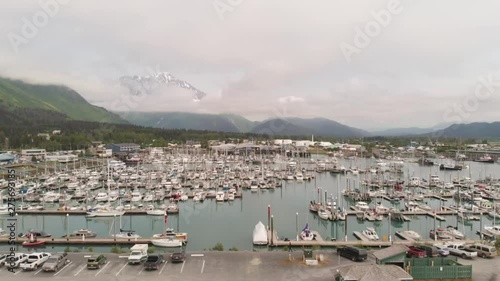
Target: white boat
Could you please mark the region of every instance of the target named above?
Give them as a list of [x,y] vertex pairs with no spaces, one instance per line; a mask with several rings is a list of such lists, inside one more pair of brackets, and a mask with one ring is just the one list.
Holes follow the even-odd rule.
[[183,241],[172,237],[170,238],[156,239],[152,239],[151,242],[154,246],[161,247],[180,247],[183,245]]
[[179,206],[177,204],[173,203],[171,204],[169,204],[166,209],[167,209],[167,213],[179,213]]
[[321,219],[325,220],[329,220],[331,216],[331,212],[327,210],[322,208],[323,209],[318,210],[318,215]]
[[298,182],[303,182],[304,180],[303,174],[301,173],[297,173],[295,176],[295,178],[297,181]]
[[486,232],[494,236],[500,236],[500,226],[485,226],[484,229]]
[[267,230],[263,223],[260,220],[256,225],[253,232],[253,244],[256,245],[267,245],[268,243],[268,235]]
[[10,214],[7,206],[0,206],[0,216],[5,216]]
[[154,234],[153,237],[155,239],[171,239],[171,238],[185,242],[189,241],[188,240],[188,236],[187,233],[177,233],[172,230],[174,229],[168,228],[167,228],[165,232],[165,233],[158,234]]
[[416,241],[418,241],[422,239],[421,235],[418,233],[414,231],[410,230],[404,230],[406,231],[402,231],[402,232],[405,236],[410,238]]
[[138,202],[142,200],[142,194],[138,191],[133,191],[131,194],[131,200],[129,201],[134,202]]
[[315,240],[315,236],[311,231],[309,228],[308,224],[306,224],[306,225],[300,234],[300,236],[301,240],[308,241],[310,241]]
[[233,193],[228,193],[228,201],[234,201],[235,199],[235,194]]
[[161,216],[165,215],[165,210],[157,209],[146,210],[147,215]]
[[252,181],[250,186],[250,190],[253,192],[257,192],[259,189],[259,187],[257,181]]
[[367,203],[365,202],[359,201],[358,203],[357,201],[354,207],[356,210],[363,211],[363,212],[369,210],[369,207]]
[[115,235],[110,235],[118,239],[133,239],[140,238],[142,237],[134,232],[136,231],[130,230],[126,230],[120,229],[120,233],[119,233]]
[[107,193],[98,193],[96,197],[95,198],[96,201],[99,202],[104,202],[108,201],[109,196],[108,195]]
[[455,228],[451,226],[448,226],[447,229],[448,234],[452,236],[457,239],[465,239],[465,235],[461,232],[459,231]]
[[8,231],[6,231],[1,228],[0,229],[0,237],[7,237],[10,235],[6,232]]
[[367,227],[366,229],[362,231],[362,235],[364,236],[368,239],[372,241],[376,241],[379,240],[379,236],[378,235],[373,227]]
[[126,212],[117,210],[109,209],[99,209],[95,210],[89,211],[87,213],[87,216],[92,217],[108,217],[121,216],[125,214],[125,213]]
[[224,202],[224,192],[222,191],[218,191],[216,194],[216,201],[219,202]]

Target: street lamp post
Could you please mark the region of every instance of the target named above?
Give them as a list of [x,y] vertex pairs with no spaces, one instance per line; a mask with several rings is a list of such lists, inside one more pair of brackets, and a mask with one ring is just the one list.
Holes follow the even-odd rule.
[[66,233],[67,231],[66,235],[67,233],[66,237],[67,241],[69,240],[69,213],[67,213],[66,216]]
[[298,215],[299,215],[297,211],[296,213],[296,238],[297,242],[299,238],[298,225]]

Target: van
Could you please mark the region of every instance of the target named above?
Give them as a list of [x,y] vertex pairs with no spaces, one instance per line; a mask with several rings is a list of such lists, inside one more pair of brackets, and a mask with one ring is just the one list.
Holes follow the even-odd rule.
[[495,247],[490,246],[482,244],[474,244],[472,245],[466,247],[466,248],[471,250],[476,251],[478,256],[484,258],[491,258],[497,256],[497,251]]
[[348,247],[341,247],[337,249],[337,254],[353,261],[363,261],[367,259],[367,252],[364,250],[356,247],[350,246],[346,246]]
[[415,246],[415,247],[423,250],[427,252],[426,253],[427,257],[437,257],[439,256],[439,252],[437,248],[433,246],[423,245],[417,245],[419,246]]

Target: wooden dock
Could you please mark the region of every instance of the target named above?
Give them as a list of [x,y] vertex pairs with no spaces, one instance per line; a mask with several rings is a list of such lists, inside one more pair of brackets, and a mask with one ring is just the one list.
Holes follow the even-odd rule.
[[[126,245],[141,244],[151,244],[152,239],[148,238],[139,238],[135,239],[121,238],[113,239],[115,238],[86,238],[84,241],[80,238],[38,238],[37,241],[44,241],[46,245],[107,245],[122,244]],[[15,244],[21,246],[23,242],[28,240],[25,238],[17,238]],[[8,238],[0,238],[0,244],[5,244],[9,242]]]

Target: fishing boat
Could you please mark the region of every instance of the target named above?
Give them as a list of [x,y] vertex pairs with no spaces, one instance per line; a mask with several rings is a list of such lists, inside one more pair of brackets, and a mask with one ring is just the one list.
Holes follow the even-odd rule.
[[373,227],[367,227],[366,229],[362,231],[362,235],[364,236],[368,239],[372,241],[376,241],[379,240],[379,237],[377,233]]
[[494,159],[488,154],[485,154],[480,157],[480,158],[473,160],[474,162],[487,163],[494,163]]
[[268,243],[268,235],[267,230],[263,223],[260,220],[256,225],[253,232],[253,244],[256,245],[267,245]]
[[305,241],[310,241],[315,240],[316,236],[317,235],[313,234],[309,228],[308,224],[306,224],[304,228],[300,234],[300,238]]

